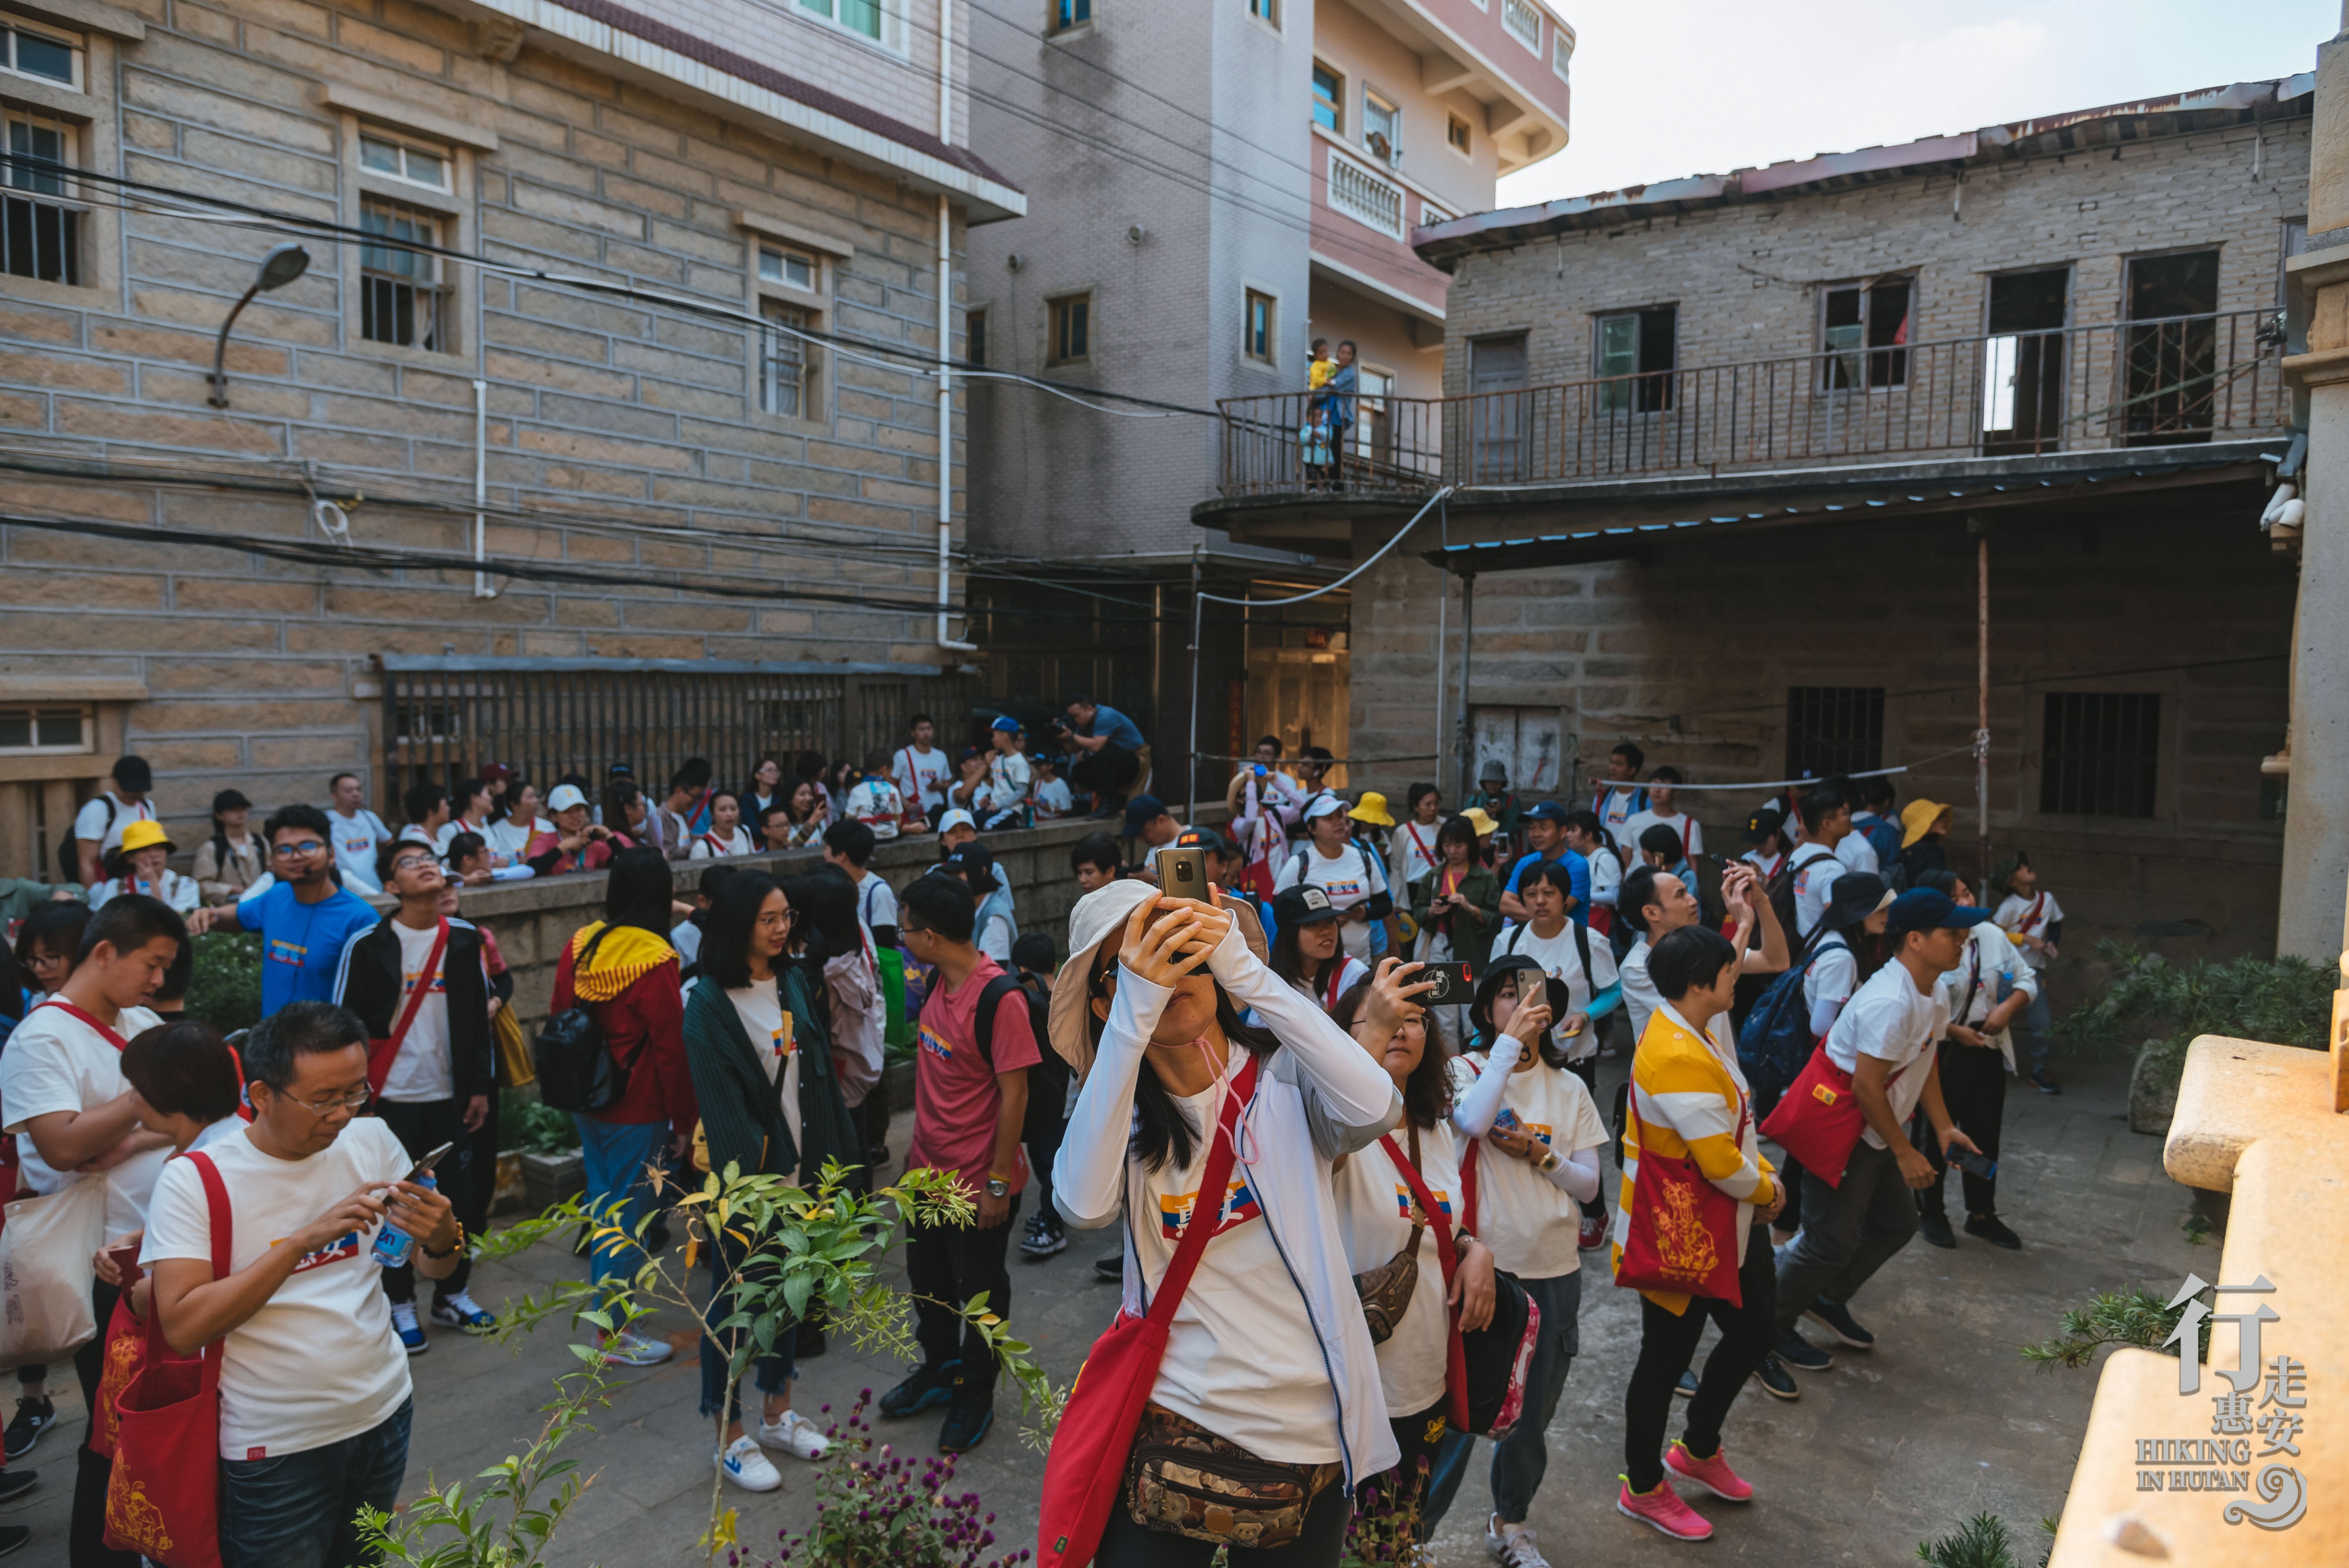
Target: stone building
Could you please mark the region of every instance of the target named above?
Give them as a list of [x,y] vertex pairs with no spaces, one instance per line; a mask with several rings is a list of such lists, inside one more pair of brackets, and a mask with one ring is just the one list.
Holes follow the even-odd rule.
[[[2260,523],[2277,472],[2292,464],[2291,403],[2280,379],[2282,272],[2307,232],[2309,78],[2255,83],[1464,218],[1418,233],[1419,254],[1449,273],[1444,397],[1397,412],[1414,442],[1341,498],[1259,482],[1259,453],[1227,461],[1225,496],[1195,510],[1197,524],[1269,548],[1376,550],[1443,482],[1458,487],[1416,535],[1355,587],[1353,742],[1373,754],[1450,753],[1441,781],[1454,797],[1473,760],[1499,754],[1536,793],[1579,796],[1619,739],[1701,782],[1761,781],[1899,765],[1899,794],[1957,805],[1953,862],[2026,848],[2072,916],[2071,945],[2132,935],[2187,956],[2273,947],[2284,788],[2261,763],[2283,742],[2295,570]],[[1713,847],[1733,854],[1758,788],[1691,799]],[[1987,706],[1986,801],[1978,802],[1972,742]],[[1364,781],[1390,790],[1433,773],[1416,763]]]
[[[329,772],[360,772],[379,810],[395,786],[505,759],[543,779],[627,759],[646,776],[700,751],[730,775],[766,751],[849,751],[893,736],[908,708],[950,702],[961,638],[936,607],[959,596],[963,456],[941,452],[940,351],[960,352],[959,265],[970,224],[1018,215],[1025,199],[969,142],[966,7],[950,0],[697,0],[638,11],[604,0],[11,0],[0,9],[0,95],[11,161],[0,187],[0,412],[8,495],[0,514],[0,875],[50,865],[67,815],[123,747],[151,760],[163,816],[191,849],[215,788],[233,784],[262,805],[322,798]],[[214,348],[266,251],[299,244],[308,269],[235,313],[217,387]]]

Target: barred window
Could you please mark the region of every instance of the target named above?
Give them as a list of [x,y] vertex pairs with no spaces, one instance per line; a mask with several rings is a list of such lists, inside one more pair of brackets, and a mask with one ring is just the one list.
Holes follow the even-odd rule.
[[[793,418],[812,418],[811,358],[808,341],[789,332],[771,330],[761,332],[760,407],[762,412]],[[760,301],[761,314],[766,321],[806,331],[812,323],[809,312],[773,298]]]
[[[385,243],[361,244],[362,337],[370,341],[435,350],[445,348],[443,327],[445,296],[438,256]],[[398,203],[369,198],[362,206],[361,227],[367,233],[406,244],[437,246],[443,244],[443,218]]]
[[0,271],[24,277],[71,285],[81,283],[81,206],[72,200],[72,182],[56,166],[72,167],[76,151],[74,130],[55,120],[11,109],[5,114],[6,143],[10,156],[4,186],[0,188]]
[[2156,815],[2160,698],[2158,693],[2047,692],[2044,699],[2039,809],[2044,813],[2148,818]]
[[1882,767],[1884,688],[1795,687],[1787,691],[1787,776],[1824,776],[1872,771]]

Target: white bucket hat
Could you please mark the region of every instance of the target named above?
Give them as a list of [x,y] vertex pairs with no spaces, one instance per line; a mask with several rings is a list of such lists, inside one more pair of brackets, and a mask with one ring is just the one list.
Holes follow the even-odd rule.
[[[1068,958],[1055,975],[1047,1029],[1052,1048],[1069,1063],[1081,1078],[1089,1071],[1094,1054],[1087,992],[1101,945],[1123,933],[1135,909],[1160,891],[1148,882],[1134,878],[1121,878],[1081,897],[1071,912]],[[1231,913],[1248,948],[1259,962],[1268,961],[1268,950],[1256,909],[1247,898],[1226,895],[1223,908]]]

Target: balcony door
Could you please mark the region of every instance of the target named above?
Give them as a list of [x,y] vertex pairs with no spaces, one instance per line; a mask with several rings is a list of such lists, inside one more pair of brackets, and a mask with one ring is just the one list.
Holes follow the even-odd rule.
[[2220,252],[2214,249],[2132,259],[2128,265],[2123,373],[2123,429],[2127,446],[2206,443],[2210,438],[2217,389],[2215,314],[2218,308]]
[[1469,441],[1473,483],[1506,483],[1527,477],[1526,442],[1529,427],[1526,337],[1523,333],[1473,340],[1469,347]]
[[2066,267],[1993,276],[1989,282],[1987,334],[1982,351],[1982,450],[1986,456],[2059,451],[2064,436],[2064,327],[2067,320],[2069,272]]

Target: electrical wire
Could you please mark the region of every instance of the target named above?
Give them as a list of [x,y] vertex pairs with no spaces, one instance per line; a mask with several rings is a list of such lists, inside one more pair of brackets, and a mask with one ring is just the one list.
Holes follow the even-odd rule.
[[1251,607],[1277,607],[1320,597],[1345,586],[1368,570],[1396,547],[1427,514],[1454,493],[1454,486],[1446,485],[1438,490],[1385,545],[1342,576],[1321,587],[1288,597],[1269,599],[1235,598],[1201,592],[1196,597],[1203,601],[1247,606]]

